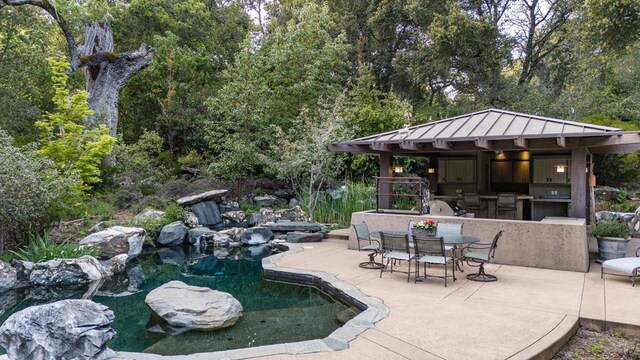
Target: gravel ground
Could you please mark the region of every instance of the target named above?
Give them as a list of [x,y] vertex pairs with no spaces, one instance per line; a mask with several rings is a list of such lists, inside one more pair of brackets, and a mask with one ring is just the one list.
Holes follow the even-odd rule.
[[617,360],[621,359],[640,360],[640,338],[628,337],[618,334],[612,334],[604,332],[591,331],[581,327],[576,334],[569,341],[553,358],[553,360],[603,359]]

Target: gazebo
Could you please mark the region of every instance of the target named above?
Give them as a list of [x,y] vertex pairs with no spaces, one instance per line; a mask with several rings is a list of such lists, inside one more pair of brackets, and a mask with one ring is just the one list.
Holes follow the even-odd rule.
[[[588,217],[590,188],[595,185],[591,154],[615,153],[619,154],[640,151],[640,131],[624,131],[614,128],[495,109],[481,111],[332,144],[328,147],[331,151],[358,154],[371,154],[379,156],[379,177],[392,177],[394,157],[412,156],[429,158],[428,176],[434,198],[451,199],[461,199],[463,193],[481,193],[486,201],[491,202],[493,194],[500,192],[516,192],[524,203],[519,204],[521,209],[520,220],[538,220],[552,216],[563,216],[583,219]],[[380,197],[378,201],[383,209],[390,206],[389,197]],[[477,214],[489,218],[490,214]]]

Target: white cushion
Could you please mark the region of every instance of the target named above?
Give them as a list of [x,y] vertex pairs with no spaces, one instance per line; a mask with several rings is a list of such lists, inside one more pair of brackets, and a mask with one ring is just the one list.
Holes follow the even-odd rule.
[[363,246],[361,246],[360,249],[363,250],[379,250],[380,246],[378,244],[374,243]]
[[448,257],[438,256],[432,256],[427,255],[420,257],[418,260],[419,263],[425,263],[442,264],[446,264],[452,259]]
[[391,252],[384,254],[384,258],[388,258],[400,260],[411,260],[414,256],[415,255],[404,252],[396,251],[391,251]]
[[640,268],[640,257],[627,257],[621,258],[608,260],[603,262],[602,264],[602,268],[621,272],[631,275],[635,269]]
[[468,252],[466,253],[462,256],[466,258],[477,259],[482,260],[488,262],[489,258],[489,254],[488,253],[476,252]]

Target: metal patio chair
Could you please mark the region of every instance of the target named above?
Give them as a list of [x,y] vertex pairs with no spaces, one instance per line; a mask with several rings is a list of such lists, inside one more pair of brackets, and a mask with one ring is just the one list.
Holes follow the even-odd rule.
[[[445,279],[445,288],[447,285],[448,274],[447,267],[448,263],[452,265],[452,276],[454,281],[456,280],[455,275],[455,266],[453,257],[446,256],[442,237],[438,237],[414,235],[413,238],[415,252],[416,270],[415,282],[420,276],[420,264],[422,264],[424,268],[424,275],[421,277],[437,277]],[[427,264],[443,265],[444,269],[444,276],[427,275],[426,268]]]
[[[467,275],[467,279],[474,281],[489,282],[498,280],[496,276],[490,274],[486,274],[484,268],[484,264],[491,262],[494,257],[498,241],[504,232],[501,229],[495,236],[491,243],[473,243],[466,247],[467,252],[465,252],[462,259],[470,266],[479,267],[479,269],[477,273]],[[472,265],[471,263],[479,264],[477,265]]]
[[[640,247],[636,250],[635,257],[627,257],[608,260],[604,261],[601,266],[601,280],[605,274],[623,276],[627,276],[631,279],[633,288],[635,285],[635,279],[640,276]],[[605,273],[605,269],[615,271],[619,273],[623,273],[624,275],[612,273]]]
[[[448,234],[457,235],[462,235],[463,225],[464,224],[444,223],[441,222],[437,225],[436,230],[436,236],[442,237]],[[453,251],[455,251],[454,247],[450,245],[444,245],[445,251],[451,253],[453,257]]]
[[479,212],[487,210],[487,204],[481,201],[480,196],[476,193],[463,193],[463,197],[464,207],[468,212],[475,212],[472,210],[476,210]]
[[360,268],[371,269],[380,269],[385,266],[381,263],[375,261],[375,257],[381,253],[381,245],[379,240],[373,238],[372,234],[369,232],[368,227],[366,223],[362,222],[362,223],[352,225],[356,234],[356,238],[358,246],[358,251],[370,251],[369,255],[369,261],[359,263]]
[[[394,261],[408,261],[407,282],[409,282],[411,271],[411,263],[414,257],[410,250],[408,236],[381,232],[382,260],[385,267],[381,268],[380,277],[382,277],[382,273],[386,271],[393,273],[394,269]],[[404,272],[406,271],[396,270],[398,272]],[[385,258],[386,260],[386,264],[384,264]]]
[[495,218],[498,218],[499,211],[509,211],[513,212],[513,219],[517,219],[517,193],[497,193],[496,205]]

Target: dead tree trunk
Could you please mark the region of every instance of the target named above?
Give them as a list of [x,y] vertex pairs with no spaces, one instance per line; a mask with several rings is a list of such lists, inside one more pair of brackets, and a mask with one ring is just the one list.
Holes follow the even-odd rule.
[[106,20],[91,23],[85,31],[83,44],[78,47],[74,37],[64,19],[57,11],[53,3],[47,0],[0,0],[0,10],[5,6],[12,6],[33,5],[41,8],[51,15],[62,31],[67,42],[70,65],[69,73],[83,66],[86,78],[86,89],[89,93],[88,103],[94,113],[87,121],[86,125],[93,126],[104,124],[109,128],[111,135],[115,135],[117,131],[118,117],[118,102],[119,92],[126,84],[130,78],[150,64],[156,51],[144,44],[136,51],[117,54],[113,53],[113,35],[110,27]]
[[86,80],[86,89],[89,93],[88,103],[94,114],[89,117],[86,125],[93,127],[104,123],[109,128],[111,136],[117,133],[118,117],[118,99],[120,90],[124,87],[131,77],[150,64],[153,58],[154,50],[143,44],[137,51],[114,54],[113,35],[111,28],[105,20],[91,23],[84,32],[83,44],[79,48],[79,55],[81,66],[84,66],[84,72]]

